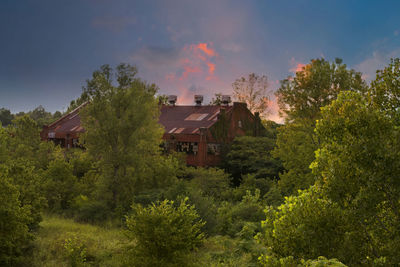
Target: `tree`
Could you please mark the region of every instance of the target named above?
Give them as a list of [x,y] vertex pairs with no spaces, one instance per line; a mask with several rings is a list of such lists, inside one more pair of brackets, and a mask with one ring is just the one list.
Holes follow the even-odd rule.
[[309,167],[314,158],[314,152],[319,146],[320,142],[314,131],[316,121],[320,118],[321,114],[320,109],[333,101],[341,91],[354,91],[362,93],[366,91],[366,85],[361,77],[361,73],[350,70],[342,63],[340,59],[336,59],[336,63],[331,63],[322,59],[317,59],[312,61],[301,70],[296,73],[295,77],[290,76],[281,82],[281,86],[276,93],[281,112],[284,117],[286,122],[285,126],[279,128],[278,133],[277,146],[273,153],[277,157],[281,159],[286,170],[280,177],[282,189],[288,194],[294,193],[298,189],[304,189],[311,185],[315,180]]
[[284,259],[288,257],[292,257],[294,262],[300,263],[302,259],[307,260],[316,258],[322,256],[330,258],[334,257],[340,259],[352,249],[358,249],[355,247],[349,247],[344,245],[346,234],[346,226],[345,214],[339,206],[323,196],[320,189],[314,186],[309,189],[304,191],[300,191],[298,196],[293,196],[287,197],[284,204],[277,208],[267,207],[265,210],[266,216],[266,220],[262,222],[263,232],[258,235],[257,239],[268,248],[267,254],[261,256],[264,262],[271,262],[271,258]]
[[256,178],[260,178],[273,180],[278,178],[279,173],[282,169],[281,162],[270,155],[275,145],[275,140],[267,137],[259,137],[243,136],[241,137],[236,137],[233,142],[224,160],[226,169],[233,177],[235,184],[239,184],[242,176],[249,174],[254,174]]
[[[153,84],[149,84],[135,77],[137,72],[136,68],[129,65],[121,64],[117,66],[115,74],[110,66],[105,65],[93,73],[92,79],[88,80],[83,92],[88,96],[89,104],[85,106],[81,113],[82,123],[86,131],[83,137],[83,141],[88,151],[99,163],[99,169],[101,174],[100,191],[101,199],[105,200],[111,209],[119,209],[126,210],[132,202],[134,194],[145,188],[155,188],[168,185],[174,177],[174,163],[160,156],[159,147],[163,131],[158,123],[159,109],[155,94],[158,88]],[[117,82],[115,86],[113,80],[114,74]]]
[[371,85],[369,93],[370,100],[374,106],[386,112],[390,116],[395,116],[396,122],[398,124],[400,124],[400,119],[398,110],[400,106],[400,61],[399,57],[394,59],[391,59],[390,64],[382,70],[377,70],[377,75],[375,80],[371,82]]
[[264,117],[268,114],[269,96],[268,85],[268,81],[267,76],[263,75],[261,76],[254,73],[250,73],[247,78],[243,77],[236,79],[232,85],[233,89],[233,96],[237,101],[246,103],[248,108],[252,113],[259,112],[260,116]]
[[12,121],[14,117],[13,114],[11,114],[10,110],[3,108],[1,108],[0,111],[0,121],[1,125],[5,127],[9,125]]
[[76,99],[71,101],[69,106],[67,110],[67,114],[68,113],[72,111],[80,106],[89,100],[89,97],[87,93],[86,92],[82,92],[81,96],[80,96]]
[[388,116],[388,110],[379,108],[369,102],[362,95],[352,92],[343,92],[334,103],[322,109],[322,118],[317,123],[316,132],[322,142],[321,148],[318,150],[316,160],[312,165],[313,171],[317,176],[327,197],[348,211],[348,216],[351,220],[352,229],[348,235],[358,237],[353,239],[361,241],[357,245],[360,253],[354,255],[362,264],[362,258],[368,257],[374,259],[385,258],[387,266],[400,261],[400,232],[400,186],[398,175],[400,168],[398,157],[400,153],[399,130],[396,120],[396,116]]
[[44,178],[43,187],[46,198],[48,202],[48,207],[50,211],[55,212],[61,213],[70,208],[73,198],[78,194],[77,185],[77,178],[73,174],[73,170],[71,165],[63,159],[57,159],[49,163],[48,169],[44,172],[43,176]]
[[214,97],[211,99],[210,104],[211,105],[221,105],[222,103],[222,93],[215,93]]
[[194,250],[203,242],[204,234],[200,231],[204,224],[199,218],[199,216],[196,212],[194,207],[186,203],[188,199],[184,198],[177,207],[173,201],[165,200],[161,202],[154,203],[147,208],[140,205],[132,205],[132,214],[126,217],[126,221],[128,230],[128,235],[136,242],[132,251],[132,264],[135,266],[185,266],[190,265],[189,258],[189,253]]
[[43,106],[39,105],[38,107],[28,113],[31,118],[36,121],[40,128],[41,127],[50,123],[53,121],[53,114],[52,116],[51,112],[47,112]]
[[315,121],[320,117],[320,108],[330,104],[337,96],[341,91],[346,90],[361,92],[365,92],[366,88],[366,84],[361,77],[361,73],[348,69],[346,65],[342,63],[342,59],[336,59],[335,63],[331,63],[322,58],[313,60],[300,71],[296,72],[295,77],[289,76],[288,78],[281,81],[281,85],[276,94],[281,112],[287,122],[291,122],[300,119],[310,120],[315,126]]
[[24,257],[29,247],[30,241],[34,238],[29,232],[28,224],[31,222],[29,208],[22,206],[21,208],[21,203],[19,199],[19,193],[16,187],[11,182],[9,178],[4,175],[4,172],[0,172],[0,266],[15,266],[19,265],[24,261]]

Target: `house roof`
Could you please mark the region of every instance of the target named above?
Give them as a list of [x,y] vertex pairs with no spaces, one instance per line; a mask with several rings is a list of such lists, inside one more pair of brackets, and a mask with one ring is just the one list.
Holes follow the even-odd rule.
[[[221,109],[225,109],[226,112],[230,112],[233,107],[231,106],[217,106],[213,105],[197,106],[176,106],[162,105],[159,119],[159,123],[163,125],[165,129],[165,133],[174,134],[199,134],[199,128],[203,127],[208,128],[212,126],[217,120]],[[48,126],[48,133],[53,132],[57,138],[65,137],[66,134],[75,134],[84,132],[79,115],[80,109],[87,103],[85,103]]]
[[212,105],[200,106],[175,106],[163,105],[161,109],[161,114],[159,119],[159,123],[163,125],[165,129],[165,133],[174,134],[198,134],[201,127],[209,128],[216,122],[221,109],[225,109],[226,112],[230,112],[232,110],[232,106],[224,106],[224,107]]
[[52,123],[47,126],[48,128],[48,132],[54,132],[56,137],[61,137],[66,134],[77,133],[85,132],[81,125],[81,119],[80,121],[79,110],[87,103],[85,103],[80,106],[64,116]]

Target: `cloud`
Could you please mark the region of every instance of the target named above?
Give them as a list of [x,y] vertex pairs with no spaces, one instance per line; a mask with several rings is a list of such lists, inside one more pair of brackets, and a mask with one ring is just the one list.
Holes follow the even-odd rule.
[[223,43],[222,45],[222,49],[223,49],[230,52],[237,53],[242,51],[243,49],[244,48],[240,45],[236,43],[231,42],[229,43]]
[[153,73],[152,80],[156,80],[157,84],[164,89],[179,91],[173,93],[179,95],[178,103],[185,104],[192,103],[193,99],[189,96],[193,93],[195,87],[197,93],[208,93],[206,88],[210,88],[219,79],[216,75],[218,54],[212,43],[201,42],[197,43],[187,44],[179,48],[178,47],[166,48],[150,46],[144,46],[132,55],[132,60],[139,65],[139,69],[144,68],[146,73]]
[[289,71],[295,74],[295,73],[303,70],[303,69],[306,65],[306,64],[296,61],[294,57],[292,57],[289,63],[291,67],[290,67]]
[[278,100],[276,96],[274,94],[268,101],[268,108],[269,114],[267,118],[267,119],[272,120],[278,123],[283,123],[285,118],[281,117],[280,118]]
[[376,78],[376,71],[382,69],[387,65],[389,64],[390,60],[390,58],[400,57],[400,48],[399,48],[387,53],[380,51],[374,51],[371,56],[368,57],[358,64],[354,66],[354,69],[361,72],[362,74],[363,79],[364,79],[369,82],[370,81]]

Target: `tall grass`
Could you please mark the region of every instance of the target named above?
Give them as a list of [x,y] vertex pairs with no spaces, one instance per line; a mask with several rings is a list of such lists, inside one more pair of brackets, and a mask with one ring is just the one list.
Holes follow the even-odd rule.
[[66,240],[71,239],[78,240],[85,248],[85,256],[84,263],[78,264],[84,266],[121,266],[124,261],[124,247],[129,246],[129,241],[125,236],[120,228],[107,228],[85,224],[77,223],[72,220],[53,216],[45,216],[40,225],[41,227],[34,242],[34,253],[32,261],[32,266],[69,266],[74,265],[68,254],[68,250],[65,248]]

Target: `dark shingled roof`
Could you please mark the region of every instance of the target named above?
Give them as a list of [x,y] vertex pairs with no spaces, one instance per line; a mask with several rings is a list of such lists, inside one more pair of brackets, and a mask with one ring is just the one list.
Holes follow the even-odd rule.
[[216,122],[221,109],[225,109],[227,113],[232,110],[232,106],[224,106],[224,107],[212,105],[200,106],[175,106],[163,105],[161,109],[161,114],[159,119],[159,123],[165,127],[165,133],[173,133],[177,134],[181,133],[186,134],[198,134],[201,127],[209,128]]
[[66,134],[77,133],[75,134],[79,133],[84,132],[84,130],[81,126],[80,116],[79,115],[79,111],[86,103],[72,111],[66,115],[65,115],[56,121],[48,125],[48,130],[49,134],[51,132],[55,133],[55,137],[58,138],[64,138]]
[[[212,126],[217,120],[221,109],[225,109],[226,112],[230,112],[233,107],[231,106],[217,106],[213,105],[199,106],[175,106],[163,105],[161,108],[161,112],[159,120],[159,123],[163,125],[165,129],[165,133],[184,134],[199,134],[199,128],[203,127],[208,128]],[[54,132],[56,138],[64,138],[66,134],[78,133],[85,132],[81,125],[81,119],[80,121],[79,111],[86,103],[49,125],[48,126],[48,132]]]

